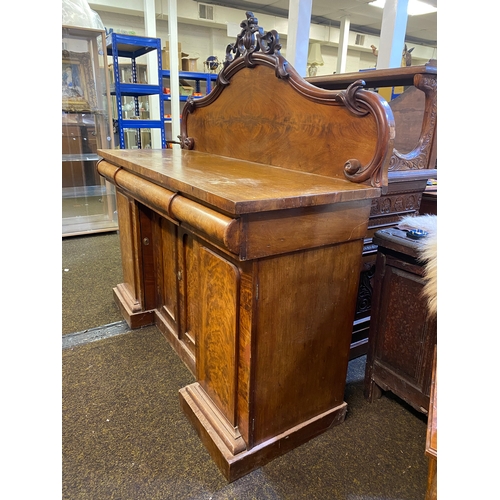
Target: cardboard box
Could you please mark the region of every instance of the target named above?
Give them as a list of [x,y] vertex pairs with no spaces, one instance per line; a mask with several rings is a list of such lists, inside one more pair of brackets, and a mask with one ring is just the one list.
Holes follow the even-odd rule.
[[[167,42],[169,41],[165,42],[165,46],[164,49],[168,51],[169,49],[169,42]],[[178,46],[178,52],[181,52],[182,48],[181,50],[181,44],[179,41]]]
[[[162,69],[167,70],[171,69],[170,68],[170,59],[169,46],[169,42],[165,42],[165,46],[162,50]],[[187,56],[189,54],[183,54],[181,48],[181,43],[178,43],[178,60],[179,62],[178,66],[178,70],[181,71],[182,63],[181,61],[183,56]]]
[[[169,51],[164,49],[163,51],[162,49],[162,69],[166,70],[170,70],[170,53]],[[181,54],[179,51],[178,56],[178,58],[179,62],[178,66],[179,72],[181,69]]]
[[195,89],[188,84],[190,83],[185,80],[181,79],[179,81],[179,94],[182,96],[189,96],[193,95],[194,90]]
[[193,95],[194,89],[194,88],[189,86],[179,85],[179,95],[182,96],[189,96]]
[[182,71],[195,72],[197,72],[197,58],[182,57]]

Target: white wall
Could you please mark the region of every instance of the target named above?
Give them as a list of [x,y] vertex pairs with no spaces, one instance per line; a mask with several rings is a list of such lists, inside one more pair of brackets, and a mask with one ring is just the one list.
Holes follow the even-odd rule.
[[[238,26],[245,16],[240,10],[214,5],[214,21],[200,20],[198,16],[198,2],[191,0],[178,1],[178,39],[181,44],[183,52],[198,58],[197,70],[201,72],[205,70],[203,63],[209,56],[216,55],[220,62],[224,61],[226,48],[229,43],[234,43],[235,36],[227,36],[228,26]],[[106,29],[112,28],[116,31],[134,31],[138,35],[144,35],[143,0],[95,0],[89,2],[90,7],[100,15]],[[310,31],[310,43],[321,42],[324,65],[319,67],[317,75],[333,74],[337,66],[337,50],[340,33],[340,29],[321,25],[312,25]],[[370,45],[379,46],[379,37],[366,35],[362,46],[355,46],[356,32],[350,32],[346,66],[346,72],[352,72],[375,67],[376,59],[371,50]],[[288,19],[255,12],[261,26],[266,32],[274,28],[280,35],[280,40],[283,46],[282,55],[286,58],[286,37],[288,29]],[[156,0],[156,20],[157,37],[161,38],[163,47],[168,39],[168,15],[167,0]],[[423,64],[432,58],[437,59],[437,49],[423,46],[409,45],[414,48],[412,55],[412,65]]]
[[[196,25],[190,25],[182,23],[178,23],[178,40],[181,44],[182,51],[192,57],[199,57],[197,70],[203,73],[204,69],[203,61],[212,55],[217,55],[220,62],[224,61],[225,53],[225,49],[228,43],[234,42],[234,38],[228,38],[225,30]],[[144,36],[145,32],[144,21],[143,17],[133,16],[102,11],[95,11],[99,14],[104,25],[108,31],[111,27],[115,32],[132,32],[139,36]],[[168,40],[168,25],[167,21],[157,19],[156,26],[157,31],[156,36],[162,40],[162,48]]]

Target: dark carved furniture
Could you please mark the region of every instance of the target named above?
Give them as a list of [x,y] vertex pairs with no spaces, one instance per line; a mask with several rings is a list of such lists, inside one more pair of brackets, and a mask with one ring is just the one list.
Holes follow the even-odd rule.
[[344,89],[354,81],[362,77],[368,88],[379,88],[397,86],[405,86],[405,91],[389,103],[394,116],[396,133],[389,168],[388,178],[389,186],[387,193],[373,201],[370,217],[368,232],[363,251],[363,269],[361,273],[359,291],[351,345],[351,358],[366,354],[371,311],[374,269],[377,248],[373,241],[373,235],[378,229],[394,227],[401,216],[419,213],[427,180],[431,178],[437,178],[436,161],[437,101],[437,63],[431,59],[426,65],[315,77],[306,79],[311,83],[322,88],[334,90]]
[[428,186],[424,191],[422,195],[422,199],[419,214],[423,215],[426,214],[433,215],[437,215],[437,186]]
[[392,113],[383,98],[356,82],[345,91],[328,91],[309,84],[281,57],[277,32],[264,33],[250,12],[235,43],[228,46],[226,62],[210,95],[187,103],[182,115],[182,149],[152,150],[100,150],[99,173],[116,186],[124,282],[114,289],[115,299],[132,328],[155,323],[197,379],[179,392],[182,407],[225,477],[232,481],[343,421],[347,410],[343,398],[363,246],[373,201],[387,188],[387,175],[394,132]]
[[406,231],[394,228],[376,231],[373,242],[378,245],[374,286],[368,350],[365,376],[365,397],[371,401],[381,395],[381,390],[391,391],[420,412],[428,414],[434,351],[436,343],[436,317],[428,314],[427,300],[422,293],[424,285],[424,265],[420,259],[419,248],[422,243],[407,236]]
[[425,452],[428,458],[428,482],[425,500],[437,500],[437,369],[437,347],[434,353],[432,376],[430,399],[430,403],[428,415],[428,420],[426,438],[426,448]]

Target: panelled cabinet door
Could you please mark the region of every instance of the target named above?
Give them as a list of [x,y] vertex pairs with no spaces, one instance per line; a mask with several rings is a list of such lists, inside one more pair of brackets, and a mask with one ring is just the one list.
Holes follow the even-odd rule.
[[180,229],[178,240],[179,264],[179,298],[181,317],[179,340],[183,343],[195,361],[196,355],[197,333],[199,329],[202,295],[200,289],[200,242],[194,236]]
[[157,277],[157,310],[168,327],[177,338],[180,330],[179,298],[178,285],[181,277],[178,262],[178,255],[177,240],[178,228],[175,224],[163,217],[158,217],[157,232],[155,236],[156,273]]
[[200,241],[171,221],[163,217],[158,217],[157,232],[155,239],[156,243],[157,289],[157,311],[161,316],[164,324],[179,343],[178,347],[183,353],[183,358],[194,375],[196,361],[196,346],[200,320],[199,315],[201,310],[200,273]]
[[200,247],[200,261],[203,271],[201,275],[201,296],[206,298],[201,305],[201,318],[198,342],[197,379],[200,385],[216,404],[232,427],[236,427],[237,353],[238,311],[239,297],[239,285],[240,281],[238,268],[232,263],[205,247]]
[[423,277],[418,274],[409,271],[396,259],[387,256],[385,270],[383,277],[382,292],[380,303],[380,316],[384,320],[377,325],[378,334],[375,347],[377,364],[388,367],[408,384],[408,391],[415,392],[413,405],[427,409],[429,401],[432,369],[432,355],[435,342],[435,333],[436,327],[435,320],[428,317],[427,304],[422,295],[422,289],[425,283]]
[[[233,386],[236,378],[234,363],[236,349],[237,305],[239,293],[239,272],[236,266],[204,245],[203,241],[180,228],[177,240],[178,262],[179,306],[179,339],[196,360],[196,373],[199,380],[205,380],[209,383],[221,375],[220,370],[225,371],[223,380]],[[220,402],[225,401],[224,405],[231,408],[230,413],[234,413],[234,397],[215,393],[210,396]],[[216,378],[214,370],[218,373]]]

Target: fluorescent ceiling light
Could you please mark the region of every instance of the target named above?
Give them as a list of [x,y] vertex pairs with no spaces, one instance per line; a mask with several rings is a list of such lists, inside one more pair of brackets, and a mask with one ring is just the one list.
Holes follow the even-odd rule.
[[[437,8],[434,7],[426,3],[419,0],[409,0],[408,5],[408,16],[414,16],[437,12]],[[384,9],[385,4],[385,0],[376,0],[369,3],[370,5]]]

